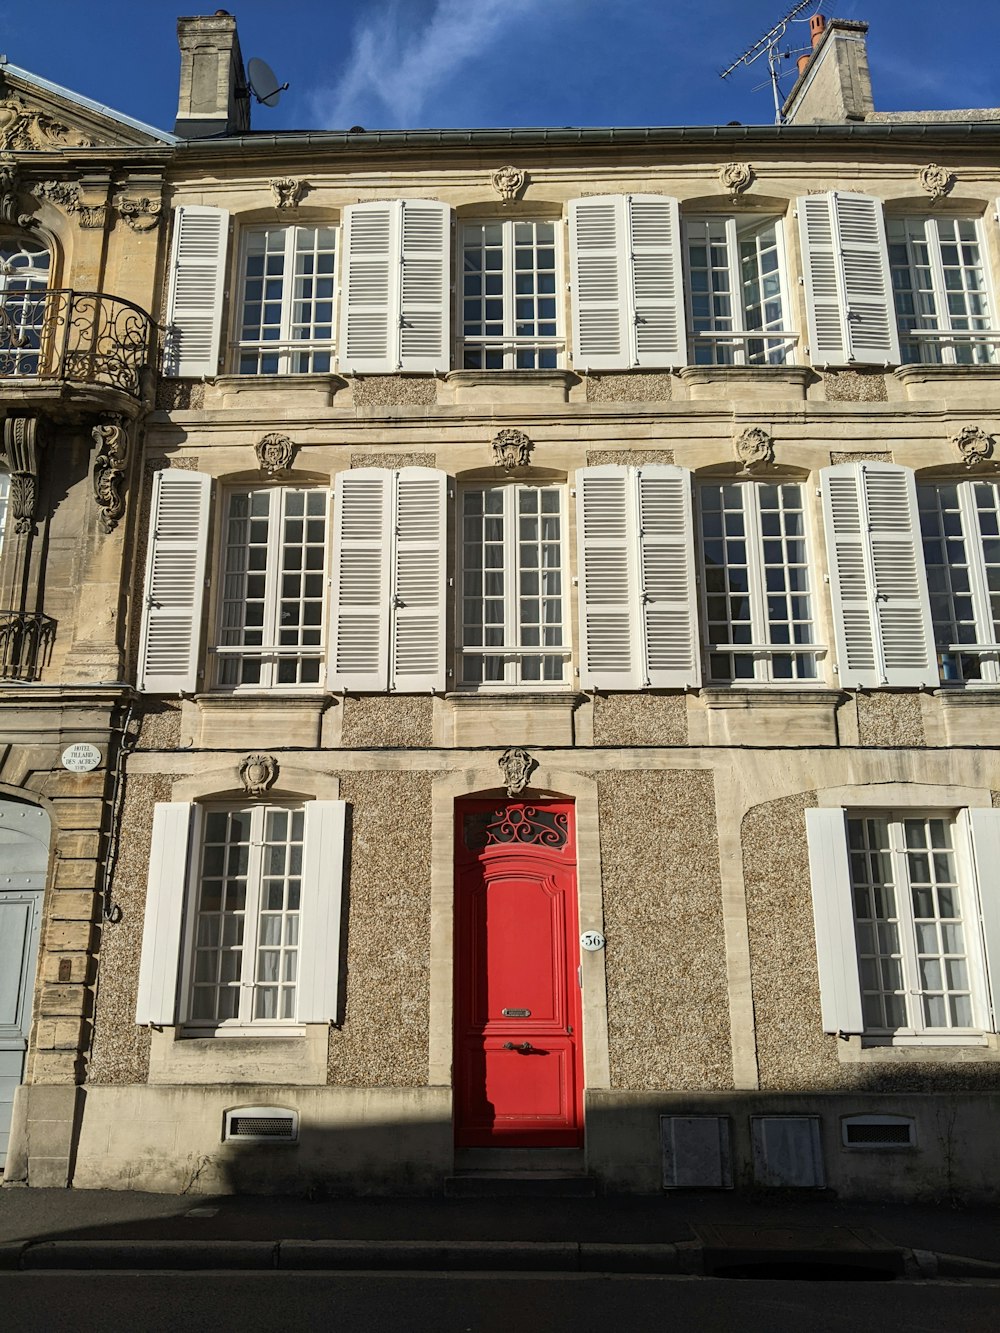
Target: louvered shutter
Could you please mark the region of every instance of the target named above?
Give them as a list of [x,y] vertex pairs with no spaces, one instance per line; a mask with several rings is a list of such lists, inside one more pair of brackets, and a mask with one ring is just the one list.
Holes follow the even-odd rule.
[[449,263],[450,211],[446,205],[431,201],[402,201],[402,255],[399,327],[399,369],[412,372],[443,373],[449,369],[450,336]]
[[805,811],[813,907],[823,1032],[861,1033],[864,1028],[844,810],[838,809],[809,809]]
[[879,686],[920,687],[939,683],[929,602],[922,553],[914,478],[911,470],[897,465],[867,462],[823,468],[821,482],[840,685],[847,688],[870,688]]
[[581,638],[581,686],[586,689],[638,689],[644,684],[640,641],[640,594],[636,552],[632,470],[616,464],[583,469],[578,475],[578,555]]
[[447,474],[435,469],[413,467],[400,470],[395,479],[396,494],[392,616],[392,656],[390,688],[399,691],[443,691],[445,687],[446,549],[447,537],[446,510]]
[[177,1021],[177,1000],[182,930],[187,882],[188,857],[201,810],[191,803],[157,803],[154,808],[143,931],[139,971],[136,1023],[169,1026]]
[[225,210],[204,206],[180,206],[175,209],[164,361],[164,374],[181,377],[213,377],[218,373],[220,336],[226,277],[226,256],[229,214]]
[[978,886],[978,890],[992,1018],[990,1030],[1000,1033],[1000,809],[968,809],[963,816],[971,839]]
[[337,474],[334,505],[334,540],[329,687],[334,690],[384,691],[388,687],[390,568],[390,530],[393,473],[383,469],[357,469]]
[[573,341],[573,360],[578,371],[627,369],[631,363],[629,322],[634,314],[630,307],[625,222],[625,200],[621,195],[572,200],[569,207]]
[[801,198],[798,205],[803,260],[811,361],[815,364],[898,364],[900,355],[881,202],[867,195],[834,192]]
[[664,688],[697,687],[700,683],[700,658],[697,627],[697,603],[690,471],[678,466],[654,465],[637,469],[639,559],[645,656],[645,685]]
[[342,801],[309,801],[304,808],[304,822],[301,912],[302,929],[299,957],[297,1020],[303,1023],[336,1021],[340,1016],[340,990],[341,968],[340,950],[345,850],[346,804]]
[[399,205],[389,201],[357,204],[344,209],[344,253],[341,301],[341,321],[339,366],[341,370],[363,373],[386,373],[395,371],[398,330],[393,320],[398,301],[399,259],[394,212]]
[[631,257],[631,285],[633,306],[633,364],[642,368],[671,368],[686,365],[686,337],[682,291],[679,205],[677,199],[655,196],[629,196],[627,200]]
[[169,469],[154,473],[149,544],[140,645],[139,688],[152,693],[191,693],[197,686],[202,608],[204,590],[211,480],[207,474]]

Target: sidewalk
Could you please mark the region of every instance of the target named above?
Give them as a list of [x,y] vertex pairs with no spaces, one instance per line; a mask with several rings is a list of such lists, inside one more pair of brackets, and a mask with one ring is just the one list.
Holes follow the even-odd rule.
[[753,1264],[825,1264],[863,1266],[916,1276],[972,1276],[1000,1280],[1000,1210],[921,1205],[848,1204],[825,1198],[751,1198],[727,1194],[688,1193],[663,1196],[592,1199],[500,1199],[480,1200],[377,1198],[312,1201],[289,1197],[159,1195],[119,1192],[0,1188],[0,1269],[156,1268],[508,1269],[564,1271],[711,1272]]

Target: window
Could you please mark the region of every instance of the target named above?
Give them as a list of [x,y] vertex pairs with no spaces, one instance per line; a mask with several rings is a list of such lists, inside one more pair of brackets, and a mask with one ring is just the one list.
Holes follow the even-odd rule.
[[559,488],[522,485],[497,485],[463,490],[461,500],[461,660],[458,680],[464,685],[558,685],[568,682],[569,654],[564,628],[563,493]]
[[268,805],[234,810],[209,810],[205,812],[203,838],[193,891],[196,901],[192,924],[189,1017],[193,1023],[251,1022],[261,1020],[295,1020],[304,820],[303,811]]
[[901,344],[901,358],[904,363],[982,364],[996,361],[996,343],[991,333],[992,323],[978,226],[975,220],[943,217],[887,219],[887,233],[894,299]]
[[318,685],[321,679],[324,638],[324,608],[327,597],[326,562],[328,493],[321,489],[302,490],[275,487],[261,490],[239,490],[228,494],[223,535],[223,572],[217,647],[217,683],[222,687]]
[[708,653],[708,677],[716,681],[790,681],[816,678],[819,647],[814,645],[813,615],[807,549],[803,486],[793,483],[722,482],[699,487],[699,501],[702,559],[702,598]]
[[42,343],[45,309],[44,294],[49,286],[50,252],[41,244],[26,237],[0,238],[0,376],[37,375],[41,369]]
[[700,365],[779,365],[792,361],[797,335],[786,331],[786,300],[780,226],[778,221],[727,217],[688,220],[685,229],[685,248],[691,324],[689,330],[691,364]]
[[1000,684],[1000,488],[994,481],[968,480],[947,484],[918,486],[917,490],[935,641],[942,680],[946,682],[980,681]]
[[561,362],[563,344],[557,298],[558,255],[555,222],[505,220],[466,224],[462,229],[462,367],[472,369],[555,369]]
[[236,368],[240,374],[274,374],[330,372],[334,339],[334,300],[336,233],[334,227],[270,227],[249,229],[244,233],[241,266],[240,326]]

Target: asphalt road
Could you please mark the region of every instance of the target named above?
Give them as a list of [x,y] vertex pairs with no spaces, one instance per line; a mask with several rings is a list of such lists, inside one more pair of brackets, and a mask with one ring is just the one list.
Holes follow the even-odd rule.
[[942,1333],[994,1333],[1000,1325],[1000,1283],[733,1281],[700,1278],[603,1275],[383,1273],[379,1274],[86,1273],[0,1274],[0,1306],[4,1328],[59,1333],[89,1329],[104,1333],[259,1333],[293,1330],[383,1333],[628,1333],[740,1329],[740,1333],[852,1333]]

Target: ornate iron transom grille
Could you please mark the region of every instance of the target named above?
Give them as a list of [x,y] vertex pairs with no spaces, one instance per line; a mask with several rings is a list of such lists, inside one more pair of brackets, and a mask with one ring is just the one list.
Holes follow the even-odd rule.
[[568,818],[566,814],[530,805],[503,807],[497,810],[466,814],[464,821],[464,837],[466,848],[471,851],[479,851],[486,847],[507,844],[536,845],[555,849],[564,847],[568,840]]

